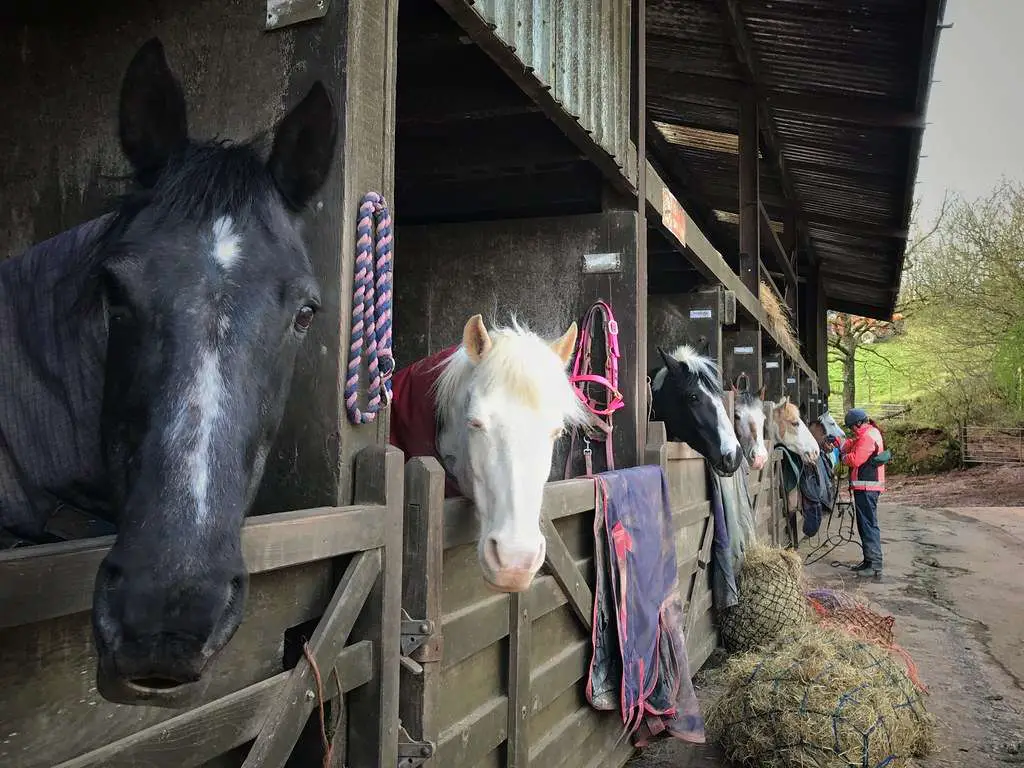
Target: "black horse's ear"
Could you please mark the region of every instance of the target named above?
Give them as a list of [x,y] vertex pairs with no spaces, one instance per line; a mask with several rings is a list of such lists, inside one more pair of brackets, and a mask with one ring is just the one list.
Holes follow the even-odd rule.
[[337,136],[337,118],[332,99],[322,83],[317,80],[300,103],[284,116],[277,128],[267,166],[279,191],[289,207],[297,213],[324,184],[331,167]]
[[186,106],[181,86],[168,67],[163,46],[158,38],[152,38],[139,49],[128,66],[122,83],[119,111],[119,135],[123,151],[133,167],[136,179],[145,186],[152,186],[163,169],[169,157],[187,143],[188,137]]
[[678,377],[681,372],[681,365],[676,359],[667,353],[658,345],[657,350],[670,374],[674,377]]

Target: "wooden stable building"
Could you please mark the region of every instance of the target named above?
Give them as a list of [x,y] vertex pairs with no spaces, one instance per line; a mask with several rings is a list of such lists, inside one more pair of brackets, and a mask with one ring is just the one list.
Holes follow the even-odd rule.
[[[496,596],[477,575],[471,503],[444,498],[441,465],[389,448],[387,411],[371,425],[348,423],[342,393],[348,351],[357,206],[366,191],[380,191],[391,204],[395,225],[394,351],[400,367],[458,341],[466,318],[477,312],[504,321],[511,310],[537,332],[554,337],[598,298],[611,302],[619,322],[624,409],[615,416],[616,465],[661,464],[669,480],[691,669],[700,668],[718,642],[707,575],[713,529],[703,458],[648,421],[647,379],[655,349],[701,337],[723,366],[724,379],[790,395],[812,419],[827,402],[826,310],[887,318],[897,298],[943,0],[646,0],[290,0],[71,3],[15,1],[0,8],[3,115],[0,119],[0,246],[10,255],[100,213],[123,186],[116,127],[117,85],[129,57],[147,37],[159,35],[185,87],[195,135],[243,138],[269,127],[320,78],[341,110],[339,149],[330,177],[307,216],[307,236],[328,322],[317,323],[301,355],[286,414],[243,540],[252,582],[245,622],[210,672],[213,681],[201,702],[181,711],[110,704],[95,691],[89,615],[93,576],[113,537],[69,520],[57,534],[68,541],[0,551],[0,764],[14,768],[319,764],[320,726],[303,637],[324,670],[336,766],[618,768],[632,753],[616,714],[592,711],[582,695],[592,620],[594,494],[592,481],[553,474],[544,498],[547,565],[528,593]],[[774,462],[751,480],[761,536],[779,542]],[[758,296],[767,288],[791,313],[798,348],[792,348],[772,325]],[[674,311],[683,324],[667,322],[654,306]],[[566,464],[562,445],[552,466]]]

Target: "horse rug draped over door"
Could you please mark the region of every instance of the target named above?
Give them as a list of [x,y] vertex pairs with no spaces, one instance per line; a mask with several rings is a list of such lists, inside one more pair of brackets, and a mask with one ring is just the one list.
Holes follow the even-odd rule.
[[664,731],[692,743],[704,743],[704,727],[688,666],[683,629],[683,614],[667,485],[660,466],[643,466],[599,474],[595,479],[597,501],[594,526],[596,581],[594,600],[593,651],[588,672],[587,697],[593,707],[602,711],[619,708],[627,730],[635,735],[634,741],[642,746],[649,737]]
[[741,572],[747,546],[756,541],[756,525],[754,520],[753,505],[747,481],[749,466],[744,458],[740,468],[730,477],[721,477],[706,463],[706,473],[714,524],[714,534],[712,556],[712,589],[713,605],[718,612],[738,604],[737,574]]
[[[438,427],[434,386],[444,368],[444,364],[457,350],[459,346],[451,346],[416,362],[393,374],[389,442],[403,451],[406,459],[421,456],[440,456],[435,443]],[[455,480],[446,471],[445,496],[449,498],[461,495]]]
[[813,467],[804,463],[801,458],[789,450],[782,449],[786,460],[783,464],[783,475],[784,489],[788,493],[799,486],[803,522],[802,529],[805,536],[814,536],[819,531],[824,509],[831,509],[834,492],[826,456],[821,455]]

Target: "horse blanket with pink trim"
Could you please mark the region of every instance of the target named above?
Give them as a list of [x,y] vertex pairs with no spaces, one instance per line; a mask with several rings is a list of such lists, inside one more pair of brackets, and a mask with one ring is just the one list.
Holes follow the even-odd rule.
[[[398,371],[393,375],[389,442],[403,451],[407,459],[419,456],[432,456],[441,460],[436,447],[437,421],[434,386],[443,369],[444,364],[459,347],[451,346],[416,362]],[[457,485],[452,477],[446,474],[445,497],[456,497],[461,495]]]
[[592,707],[601,710],[620,709],[624,724],[638,746],[663,731],[691,743],[704,743],[704,725],[692,684],[685,647],[683,617],[667,483],[661,466],[644,466],[603,473],[595,477],[597,502],[594,526],[596,578],[591,656],[586,693]]

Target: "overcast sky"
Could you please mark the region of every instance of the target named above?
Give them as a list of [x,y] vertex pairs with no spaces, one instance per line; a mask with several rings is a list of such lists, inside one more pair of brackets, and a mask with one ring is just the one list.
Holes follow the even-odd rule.
[[921,201],[921,219],[933,218],[940,206],[945,190],[957,191],[971,197],[981,196],[991,190],[1002,176],[1024,181],[1024,4],[1024,0],[947,0],[945,22],[954,24],[953,29],[942,30],[929,104],[916,195]]

